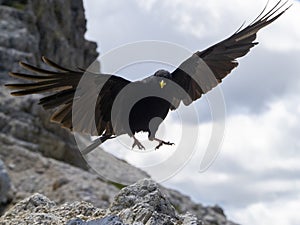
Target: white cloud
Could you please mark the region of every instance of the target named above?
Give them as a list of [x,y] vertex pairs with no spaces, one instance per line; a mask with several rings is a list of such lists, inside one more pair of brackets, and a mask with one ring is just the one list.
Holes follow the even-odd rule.
[[267,225],[271,224],[290,225],[296,225],[300,224],[299,210],[300,206],[300,196],[295,196],[295,198],[286,200],[282,199],[269,203],[260,202],[252,204],[243,209],[237,210],[231,216],[237,220],[235,221],[240,221],[241,224],[254,224]]
[[276,22],[276,26],[270,28],[266,28],[266,31],[264,35],[261,39],[261,44],[274,51],[294,51],[295,49],[300,50],[300,32],[299,25],[300,13],[299,15],[300,7],[300,1],[293,1],[293,6]]
[[[136,0],[141,8],[141,10],[146,9],[151,14],[151,10],[155,11],[168,26],[172,26],[180,32],[189,35],[193,35],[198,38],[201,38],[209,36],[214,36],[222,31],[218,28],[229,28],[226,32],[231,32],[235,31],[230,29],[233,25],[232,22],[237,23],[233,29],[237,29],[242,23],[245,17],[240,22],[237,18],[238,16],[234,7],[238,6],[249,14],[249,10],[245,10],[245,8],[250,9],[248,7],[255,8],[255,5],[249,2],[243,3],[237,0],[231,1],[232,5],[227,2],[225,1],[193,1],[189,0],[185,1],[180,0],[152,1],[141,1]],[[153,4],[158,1],[160,3]],[[152,7],[149,7],[150,2]]]

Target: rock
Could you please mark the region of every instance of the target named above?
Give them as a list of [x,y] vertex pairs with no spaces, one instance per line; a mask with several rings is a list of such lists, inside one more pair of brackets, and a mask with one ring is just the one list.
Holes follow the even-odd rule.
[[97,46],[95,42],[86,41],[84,36],[86,31],[86,22],[82,0],[66,0],[62,1],[58,0],[53,0],[49,2],[48,0],[41,0],[37,1],[31,0],[29,5],[36,19],[36,26],[38,30],[41,42],[39,46],[41,55],[46,55],[53,60],[63,65],[86,67],[90,65],[97,58],[98,54],[96,50]]
[[[177,225],[231,225],[235,224],[228,221],[220,222],[220,219],[208,210],[208,214],[199,217],[188,212],[181,214],[173,207],[169,198],[160,190],[160,186],[150,179],[144,179],[134,184],[123,188],[113,199],[109,207],[104,205],[97,207],[85,201],[75,201],[70,203],[58,204],[41,194],[34,194],[18,202],[5,213],[0,219],[0,224],[23,224],[24,220],[28,224],[56,224],[79,225],[105,225],[109,224],[114,225],[124,225],[128,224],[143,225],[141,224],[152,225],[168,224]],[[100,198],[99,202],[95,201],[99,206]],[[100,183],[95,182],[97,186]]]
[[34,98],[30,97],[16,98],[12,98],[6,90],[1,90],[0,95],[0,144],[4,146],[20,146],[34,152],[41,152],[44,156],[53,158],[64,161],[82,168],[88,168],[77,148],[73,135],[68,131],[59,127],[58,125],[50,122],[49,119],[50,115],[39,106]]
[[189,196],[184,195],[178,191],[163,187],[159,187],[166,196],[167,196],[171,203],[176,209],[176,211],[183,214],[187,212],[197,216],[197,218],[201,218],[203,221],[203,225],[237,225],[237,224],[228,220],[222,208],[218,206],[214,206],[212,207],[210,206],[206,207],[201,204],[193,202]]
[[89,165],[103,177],[109,180],[119,183],[127,185],[132,184],[144,178],[150,178],[150,176],[145,172],[129,164],[125,161],[119,159],[105,151],[99,149],[93,151],[86,156],[85,157],[89,163]]
[[4,163],[8,165],[7,170],[10,176],[11,181],[15,188],[15,194],[12,204],[13,204],[24,198],[29,196],[36,192],[40,193],[47,196],[60,205],[65,202],[82,201],[86,201],[91,203],[97,207],[108,207],[114,196],[120,190],[117,186],[108,183],[102,180],[95,174],[50,158],[45,158],[39,153],[32,152],[19,146],[0,146],[0,157],[4,159]]
[[67,0],[63,1],[55,0],[50,1],[44,0],[37,1],[33,0],[2,0],[0,8],[0,28],[1,32],[0,37],[0,60],[1,62],[0,71],[2,75],[0,79],[9,79],[5,73],[9,71],[20,71],[18,64],[19,60],[23,60],[37,65],[41,65],[40,56],[44,55],[62,65],[85,67],[89,66],[97,58],[98,54],[96,50],[97,46],[95,42],[85,40],[84,35],[86,31],[86,22],[84,14],[83,2],[80,0]]
[[[84,35],[86,31],[86,23],[84,12],[83,4],[81,0],[68,0],[64,1],[54,0],[50,1],[44,0],[39,1],[29,0],[2,0],[0,7],[0,77],[0,84],[14,80],[6,74],[10,71],[18,72],[22,70],[18,64],[19,61],[25,61],[36,65],[45,66],[41,63],[40,56],[44,55],[60,64],[72,67],[87,67],[96,59],[98,55],[96,43],[85,40]],[[0,92],[0,132],[4,134],[0,138],[0,142],[10,145],[17,144],[33,151],[39,151],[46,156],[61,160],[85,169],[89,168],[77,150],[77,145],[72,134],[58,125],[49,122],[50,114],[37,105],[37,100],[36,96],[23,97],[19,98],[11,97],[5,89],[1,87]]]
[[86,220],[87,218],[98,217],[104,214],[103,210],[97,208],[93,206],[89,203],[83,202],[78,202],[68,203],[58,206],[52,201],[43,195],[37,193],[19,202],[5,213],[0,219],[0,224],[10,225],[25,224],[34,224],[38,225],[41,224],[62,225],[66,223],[73,218],[78,217]]
[[[60,64],[72,67],[86,67],[96,59],[98,55],[96,43],[85,40],[84,35],[86,28],[86,21],[84,15],[83,4],[81,0],[68,0],[64,1],[54,0],[50,1],[44,0],[39,1],[29,0],[2,0],[0,7],[0,77],[0,84],[14,80],[6,74],[10,71],[18,72],[22,70],[18,64],[19,61],[25,61],[37,65],[44,66],[41,62],[40,57],[44,55]],[[1,87],[0,92],[0,143],[7,145],[15,145],[22,146],[33,151],[38,151],[46,156],[61,160],[85,169],[88,168],[85,162],[78,151],[77,146],[72,134],[58,125],[49,121],[50,114],[37,105],[37,96],[32,96],[16,98],[9,95],[7,90]]]
[[103,208],[109,207],[107,216],[111,215],[115,215],[120,217],[124,223],[131,224],[134,222],[147,221],[149,224],[162,223],[171,219],[175,222],[181,221],[184,224],[200,224],[199,219],[203,220],[205,225],[231,225],[235,224],[227,220],[220,208],[206,207],[192,202],[189,197],[183,195],[176,191],[164,188],[149,179],[142,180],[121,190],[119,185],[108,183],[102,180],[95,174],[50,158],[43,157],[40,153],[27,150],[19,146],[0,146],[0,156],[4,161],[7,166],[7,172],[10,174],[11,182],[15,187],[14,192],[14,198],[11,205],[37,192],[47,196],[58,204],[62,204],[66,202],[83,201],[92,203],[94,207]]
[[146,224],[150,225],[163,224],[201,224],[201,221],[196,218],[196,217],[189,214],[184,215],[179,215],[174,208],[167,197],[160,191],[159,186],[155,182],[150,179],[144,179],[134,184],[122,189],[119,193],[114,199],[109,209],[110,213],[117,215],[126,223],[131,224]]
[[39,194],[35,194],[19,202],[5,213],[0,219],[0,223],[7,224],[24,224],[24,222],[31,224],[56,224],[79,225],[122,225],[131,224],[140,225],[144,224],[151,225],[169,224],[180,225],[198,225],[202,224],[196,217],[189,214],[181,215],[177,213],[170,203],[160,191],[156,183],[149,179],[144,179],[135,184],[122,189],[108,209],[100,209],[95,207],[89,203],[85,202],[78,202],[68,203],[58,206],[43,195]]
[[13,1],[9,4],[10,1],[4,1],[0,7],[0,31],[1,29],[0,38],[0,59],[1,63],[0,68],[0,74],[1,72],[0,80],[8,80],[7,72],[12,70],[21,71],[18,65],[18,61],[23,60],[32,62],[36,64],[36,59],[35,54],[39,53],[39,43],[38,32],[34,24],[34,16],[31,12],[27,11],[27,13],[23,10],[17,9],[15,3],[18,1]]
[[77,218],[77,219],[72,220],[67,223],[67,225],[125,225],[120,219],[119,217],[112,215],[113,216],[108,216],[101,219],[99,219],[88,221],[86,222],[82,220]]
[[0,160],[0,214],[3,209],[3,205],[5,205],[10,201],[11,201],[12,196],[11,195],[11,182],[9,177],[5,166],[1,159]]

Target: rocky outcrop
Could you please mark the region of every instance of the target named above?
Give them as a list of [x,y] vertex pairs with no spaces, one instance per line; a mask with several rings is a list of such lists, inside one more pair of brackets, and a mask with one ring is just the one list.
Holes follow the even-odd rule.
[[[10,71],[20,71],[18,64],[19,61],[24,61],[42,66],[40,57],[44,55],[62,65],[86,67],[97,58],[96,43],[85,40],[84,35],[86,28],[83,5],[82,0],[68,0],[64,1],[54,0],[49,1],[47,0],[36,1],[32,0],[1,0],[0,13],[0,84],[12,79],[6,74]],[[13,145],[22,146],[33,151],[38,151],[48,157],[59,159],[80,167],[87,169],[86,164],[77,150],[76,144],[72,135],[70,132],[61,128],[57,125],[49,122],[49,113],[47,113],[36,104],[37,100],[34,96],[18,98],[11,98],[5,88],[1,87],[0,94],[0,143],[7,145]]]
[[[187,212],[183,214],[178,213],[171,203],[167,196],[161,191],[160,186],[150,179],[144,179],[134,184],[122,189],[114,198],[108,208],[99,208],[87,202],[82,201],[80,202],[76,201],[71,203],[66,203],[59,205],[40,194],[35,194],[19,202],[6,212],[0,219],[0,224],[4,224],[8,225],[15,224],[55,224],[60,225],[64,224],[71,225],[127,225],[131,224],[138,225],[159,225],[163,224],[174,225],[214,225],[218,224],[235,225],[230,222],[222,223],[216,219],[215,221],[209,221],[204,218],[200,218]],[[215,214],[207,214],[206,218],[215,216]]]
[[81,219],[79,219],[79,218],[68,221],[69,222],[65,225],[125,225],[119,217],[113,215],[111,216],[107,216],[100,219],[97,219],[88,221],[84,221]]
[[193,202],[190,197],[186,196],[175,190],[169,189],[162,187],[161,186],[161,190],[165,193],[167,197],[170,201],[172,205],[176,208],[176,211],[183,214],[184,213],[188,212],[192,214],[197,216],[197,218],[201,218],[203,220],[205,225],[211,225],[215,224],[222,225],[232,225],[236,224],[228,220],[223,210],[220,206],[217,205],[213,206],[203,206],[202,204]]
[[119,191],[119,187],[108,183],[102,180],[95,174],[53,159],[44,157],[39,153],[35,153],[18,146],[8,146],[6,147],[0,146],[0,158],[2,158],[7,168],[7,172],[14,187],[13,194],[14,197],[11,203],[11,205],[37,192],[47,196],[54,201],[59,204],[66,202],[81,201],[86,201],[91,203],[97,207],[107,207],[112,200],[115,194]]
[[19,202],[9,210],[5,214],[0,220],[0,223],[7,224],[21,224],[25,222],[32,224],[64,224],[73,225],[77,224],[87,225],[116,224],[120,225],[125,224],[141,224],[154,225],[163,224],[197,225],[203,224],[200,220],[188,213],[183,215],[177,213],[169,201],[160,190],[157,184],[150,179],[146,179],[125,188],[120,191],[108,209],[100,209],[87,202],[78,202],[68,203],[58,206],[46,197],[40,194],[35,194]]
[[198,220],[196,216],[189,214],[180,215],[175,209],[168,198],[163,193],[160,189],[158,185],[150,179],[144,179],[134,184],[122,189],[116,196],[113,201],[108,210],[109,215],[110,214],[119,216],[125,223],[132,224],[145,224],[149,225],[164,224],[201,224],[200,220]]
[[59,125],[50,122],[49,119],[50,115],[46,112],[37,104],[37,100],[32,97],[12,98],[6,90],[1,90],[0,95],[0,144],[4,147],[0,147],[0,151],[5,151],[5,148],[11,146],[11,147],[18,146],[25,148],[34,152],[41,152],[44,156],[62,160],[85,169],[88,168],[80,153],[78,152],[76,143],[71,133],[68,131],[59,127]]
[[[3,151],[3,146],[0,146],[0,158],[3,158],[7,172],[14,187],[12,193],[14,197],[10,205],[13,205],[37,192],[48,197],[58,205],[68,202],[72,205],[77,201],[83,201],[91,203],[93,207],[105,209],[109,206],[109,212],[105,215],[117,215],[129,224],[132,224],[129,219],[138,218],[145,220],[152,218],[150,221],[165,221],[178,215],[190,214],[181,219],[188,221],[194,221],[196,217],[200,220],[203,220],[205,225],[233,225],[234,223],[228,221],[221,208],[215,207],[205,207],[200,204],[193,203],[190,198],[179,193],[179,192],[162,187],[150,180],[146,179],[120,190],[122,186],[102,180],[95,174],[54,159],[44,157],[39,153],[33,152],[17,146],[8,146]],[[84,218],[92,220],[94,216]]]
[[6,204],[12,199],[11,186],[11,182],[5,166],[1,159],[0,160],[0,213],[2,212]]
[[41,64],[40,56],[44,55],[58,63],[63,65],[85,67],[89,66],[97,58],[98,54],[96,50],[97,46],[95,42],[85,40],[84,35],[86,31],[86,22],[84,14],[83,4],[81,0],[67,0],[63,1],[57,0],[41,0],[37,1],[33,0],[0,0],[0,15],[0,63],[0,71],[2,74],[1,79],[7,79],[5,73],[12,70],[16,71],[20,70],[18,63],[21,60],[37,65]]

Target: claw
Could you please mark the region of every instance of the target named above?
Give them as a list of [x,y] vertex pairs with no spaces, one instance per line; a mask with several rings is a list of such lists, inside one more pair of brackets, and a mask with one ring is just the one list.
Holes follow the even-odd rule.
[[139,139],[136,139],[133,135],[134,141],[134,142],[132,146],[132,150],[136,145],[140,150],[145,150],[145,147],[137,140]]
[[156,138],[152,139],[155,140],[159,142],[159,143],[155,148],[155,150],[159,149],[162,145],[171,145],[171,146],[176,144],[169,142],[167,142]]

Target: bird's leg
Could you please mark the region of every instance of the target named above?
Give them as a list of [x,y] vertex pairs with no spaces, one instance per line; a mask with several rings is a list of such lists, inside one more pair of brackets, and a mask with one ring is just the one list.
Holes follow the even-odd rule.
[[145,150],[145,148],[135,136],[133,135],[134,142],[132,146],[132,150],[136,145],[140,150]]
[[174,145],[174,143],[164,141],[154,137],[152,140],[158,141],[159,143],[155,148],[155,150],[159,149],[162,145]]

